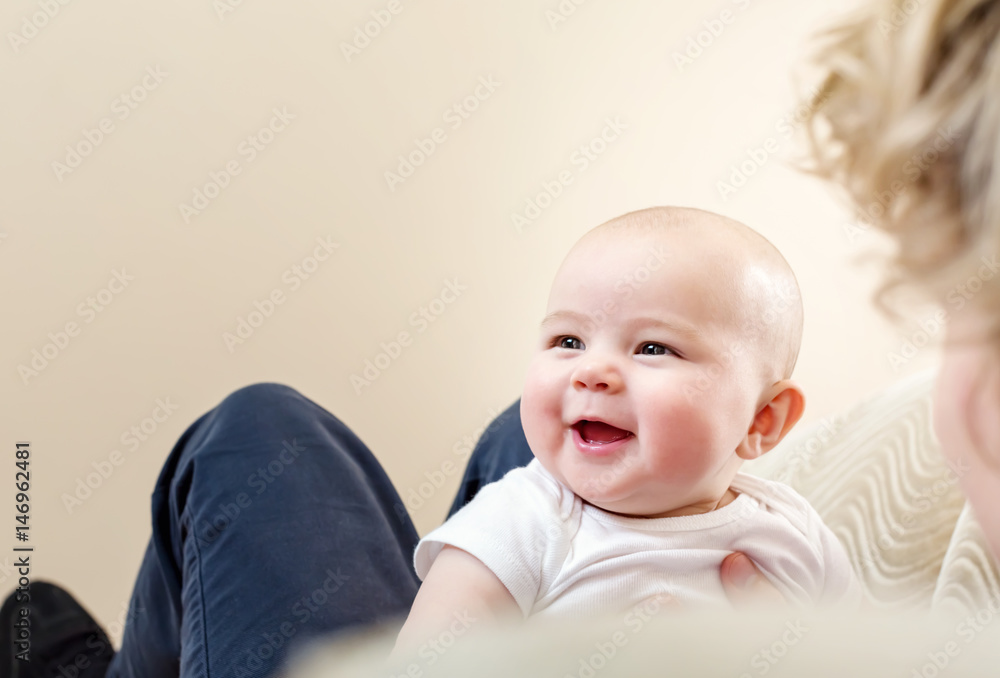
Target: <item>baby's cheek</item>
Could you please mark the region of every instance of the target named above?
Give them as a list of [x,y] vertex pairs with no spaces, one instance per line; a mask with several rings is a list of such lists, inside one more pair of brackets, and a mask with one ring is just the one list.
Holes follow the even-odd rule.
[[537,370],[529,372],[522,395],[520,409],[522,425],[530,447],[537,455],[540,449],[553,445],[557,429],[561,424],[561,399],[557,390],[547,375]]
[[710,442],[717,428],[717,405],[710,401],[701,401],[693,402],[678,393],[675,397],[664,401],[654,409],[650,407],[650,418],[656,422],[659,434],[673,440],[682,441],[688,446],[702,446]]
[[674,484],[688,486],[702,479],[706,475],[707,467],[705,456],[695,453],[690,449],[681,448],[678,452],[662,460],[660,464],[660,476],[668,479]]
[[521,398],[522,402],[521,409],[522,417],[531,416],[551,407],[551,389],[547,384],[545,379],[538,375],[529,373],[525,383]]
[[668,413],[660,413],[655,428],[655,433],[649,441],[656,449],[655,455],[662,473],[669,473],[678,478],[695,479],[699,478],[713,468],[714,456],[713,452],[724,445],[723,434],[711,410],[693,406],[684,402],[675,402]]

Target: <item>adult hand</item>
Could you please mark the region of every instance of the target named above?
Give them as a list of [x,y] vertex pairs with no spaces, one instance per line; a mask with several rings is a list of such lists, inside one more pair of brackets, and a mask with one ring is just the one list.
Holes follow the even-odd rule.
[[753,606],[762,606],[783,607],[788,605],[782,595],[760,572],[753,562],[744,554],[740,552],[735,552],[730,554],[724,559],[720,568],[720,574],[725,592],[735,608],[741,609]]

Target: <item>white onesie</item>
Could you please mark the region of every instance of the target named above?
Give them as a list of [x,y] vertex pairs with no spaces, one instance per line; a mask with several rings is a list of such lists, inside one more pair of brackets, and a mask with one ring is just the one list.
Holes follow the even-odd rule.
[[420,541],[414,553],[415,570],[422,581],[443,545],[452,545],[473,555],[493,571],[514,597],[524,616],[622,611],[667,593],[685,606],[730,605],[721,584],[719,568],[724,557],[737,550],[747,554],[788,600],[808,605],[844,604],[856,608],[862,593],[843,547],[804,498],[785,485],[738,472],[731,486],[740,496],[722,509],[696,515],[662,518],[630,518],[612,514],[584,502],[533,459],[526,467],[511,470],[500,480],[483,487],[468,504]]

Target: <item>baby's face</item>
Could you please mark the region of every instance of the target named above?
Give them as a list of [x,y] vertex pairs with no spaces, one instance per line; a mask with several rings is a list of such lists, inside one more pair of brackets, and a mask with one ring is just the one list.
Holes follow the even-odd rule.
[[765,387],[759,356],[742,325],[740,275],[718,262],[710,249],[686,236],[618,234],[584,238],[566,259],[553,285],[537,352],[529,368],[521,404],[522,423],[532,451],[546,469],[586,501],[610,512],[641,516],[683,515],[711,510],[725,494],[742,461],[735,450],[746,437]]

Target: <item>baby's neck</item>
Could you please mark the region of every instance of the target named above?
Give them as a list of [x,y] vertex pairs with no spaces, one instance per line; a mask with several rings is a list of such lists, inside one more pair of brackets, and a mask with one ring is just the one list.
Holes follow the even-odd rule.
[[727,488],[720,499],[716,502],[705,502],[686,506],[662,513],[647,515],[640,515],[620,513],[601,508],[603,511],[624,517],[631,518],[644,518],[649,519],[671,517],[677,517],[703,514],[723,508],[733,502],[740,494],[731,488]]
[[720,499],[712,504],[707,502],[689,505],[659,515],[646,517],[674,517],[703,514],[720,509],[729,504],[737,498],[738,494],[731,488],[727,488]]

